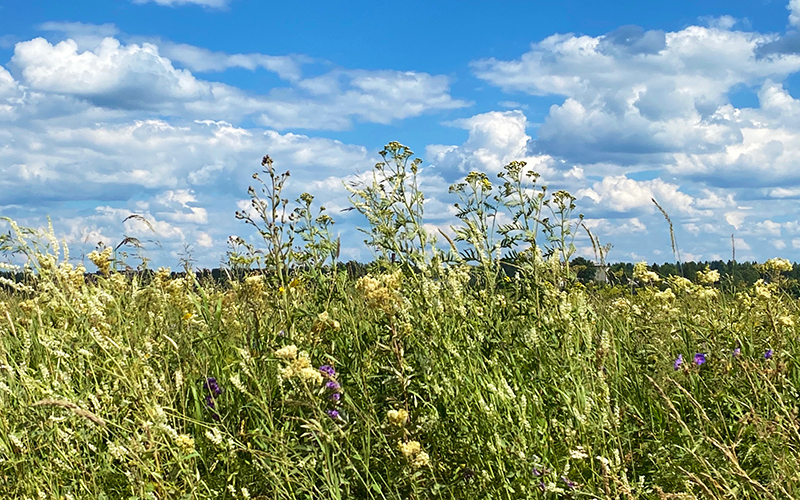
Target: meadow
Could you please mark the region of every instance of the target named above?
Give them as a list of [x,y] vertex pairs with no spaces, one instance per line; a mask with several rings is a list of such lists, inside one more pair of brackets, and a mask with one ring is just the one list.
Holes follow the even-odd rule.
[[[19,278],[0,278],[0,498],[211,499],[511,499],[526,498],[779,499],[800,497],[798,300],[787,292],[792,264],[776,257],[759,266],[763,278],[750,287],[724,280],[712,269],[689,276],[659,276],[640,262],[628,284],[580,284],[568,265],[582,220],[568,192],[550,193],[522,163],[510,163],[496,182],[476,171],[452,187],[460,222],[453,237],[424,229],[424,196],[418,188],[418,163],[406,146],[391,142],[370,178],[350,187],[353,206],[368,221],[364,233],[377,258],[360,277],[335,264],[341,244],[332,236],[333,219],[306,193],[293,204],[281,197],[289,175],[278,173],[267,156],[250,192],[253,209],[236,215],[264,238],[259,247],[242,238],[230,240],[228,280],[212,280],[191,270],[126,273],[120,249],[102,247],[87,256],[96,272],[70,262],[67,246],[53,232],[18,227],[12,220],[0,248],[21,266],[2,264]],[[600,261],[609,251],[589,232]]]

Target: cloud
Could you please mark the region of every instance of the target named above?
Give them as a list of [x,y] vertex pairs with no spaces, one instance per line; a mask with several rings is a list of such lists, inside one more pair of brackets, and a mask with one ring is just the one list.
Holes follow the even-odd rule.
[[231,68],[241,68],[251,70],[262,68],[277,73],[281,78],[291,81],[298,81],[302,74],[302,64],[312,62],[310,58],[298,55],[282,56],[274,56],[256,53],[246,54],[232,54],[212,51],[204,48],[186,44],[180,44],[169,42],[160,42],[159,46],[162,53],[171,60],[196,73],[201,72],[219,72]]
[[786,8],[790,11],[789,20],[789,24],[793,26],[800,26],[800,0],[790,0]]
[[762,86],[758,94],[760,107],[737,110],[729,105],[720,108],[717,115],[738,130],[741,138],[715,151],[675,153],[667,170],[685,177],[704,181],[717,186],[776,187],[771,192],[773,197],[789,197],[794,188],[789,186],[800,183],[800,174],[795,167],[800,159],[800,102],[791,97],[782,86],[767,80]]
[[577,199],[589,199],[596,205],[610,212],[627,213],[643,209],[648,213],[654,213],[656,208],[652,201],[654,198],[669,211],[674,211],[686,214],[695,214],[698,210],[694,207],[695,201],[693,197],[680,191],[677,185],[665,182],[661,179],[655,179],[648,181],[638,181],[622,176],[605,177],[599,182],[594,183],[591,188],[579,190],[576,194]]
[[291,128],[341,130],[350,128],[354,121],[386,124],[432,111],[462,108],[470,104],[449,95],[449,82],[447,77],[409,71],[373,70],[333,70],[321,76],[304,79],[300,78],[300,56],[275,57],[258,54],[222,54],[184,45],[167,44],[167,50],[175,52],[186,62],[204,69],[238,66],[252,68],[267,67],[294,83],[292,87],[274,88],[266,94],[250,94],[229,85],[197,79],[188,69],[176,68],[170,59],[161,55],[159,46],[152,43],[124,44],[114,38],[104,38],[95,48],[82,50],[74,39],[67,39],[54,45],[42,38],[16,44],[12,63],[20,71],[24,83],[33,90],[84,100],[99,108],[156,112],[166,115],[237,122],[251,116],[261,125],[280,130]]
[[540,151],[581,163],[614,162],[624,165],[670,163],[675,153],[699,154],[720,151],[742,140],[742,133],[737,123],[719,113],[728,104],[728,93],[735,89],[760,84],[769,79],[779,81],[800,69],[800,55],[782,54],[764,58],[755,57],[760,46],[776,40],[777,36],[715,28],[692,26],[676,32],[645,31],[635,26],[625,26],[601,36],[553,35],[533,45],[517,60],[484,59],[471,63],[475,75],[507,92],[522,92],[533,95],[559,95],[565,97],[564,103],[553,105],[539,130],[536,146]]
[[161,57],[156,46],[149,44],[124,46],[115,38],[105,38],[95,50],[79,52],[77,42],[69,39],[54,45],[42,38],[16,44],[12,63],[20,68],[25,83],[35,90],[83,98],[99,106],[117,107],[125,109],[152,108],[164,103],[183,102],[207,98],[212,94],[210,84],[199,81],[188,71],[174,68],[169,61]]
[[437,145],[428,145],[426,152],[429,160],[444,171],[462,174],[474,170],[495,173],[500,172],[503,166],[514,160],[528,161],[529,167],[541,174],[552,170],[552,158],[545,156],[536,156],[529,154],[528,147],[531,138],[526,132],[527,118],[521,111],[492,112],[479,114],[469,118],[453,121],[449,125],[470,131],[466,142],[459,146]]
[[429,111],[458,109],[468,106],[468,102],[452,98],[449,93],[449,82],[446,77],[417,72],[384,70],[369,71],[363,70],[335,70],[321,76],[300,80],[293,89],[275,89],[266,100],[264,112],[259,116],[259,124],[280,130],[291,127],[340,130],[350,128],[352,120],[385,124],[397,120],[420,115]]

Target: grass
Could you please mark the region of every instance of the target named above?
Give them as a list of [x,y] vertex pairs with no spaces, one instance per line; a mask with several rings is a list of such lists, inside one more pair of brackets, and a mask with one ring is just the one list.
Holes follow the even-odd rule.
[[[57,243],[43,250],[28,232],[13,225],[20,251],[29,255],[32,269],[20,284],[4,280],[0,294],[0,497],[13,498],[515,499],[520,498],[727,498],[800,498],[798,395],[798,301],[787,294],[786,261],[774,259],[763,265],[764,279],[748,290],[717,283],[712,271],[693,281],[678,277],[659,277],[637,265],[635,285],[583,287],[555,257],[548,260],[522,253],[511,276],[484,265],[427,255],[424,248],[407,249],[412,258],[374,264],[368,276],[357,279],[327,266],[310,267],[287,274],[261,273],[224,283],[200,281],[191,273],[176,278],[164,269],[152,275],[115,272],[110,251],[89,255],[101,271],[96,280],[84,280],[84,269],[59,260]],[[283,253],[287,248],[271,229],[268,233]],[[424,245],[416,231],[406,231]]]

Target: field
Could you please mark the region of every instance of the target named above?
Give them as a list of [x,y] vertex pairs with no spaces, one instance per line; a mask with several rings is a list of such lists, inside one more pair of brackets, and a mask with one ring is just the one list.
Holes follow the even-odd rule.
[[[252,190],[255,212],[238,214],[264,237],[264,253],[256,253],[244,240],[232,242],[230,280],[212,280],[194,273],[123,273],[111,246],[88,255],[99,271],[86,280],[84,267],[72,265],[55,235],[12,226],[3,249],[28,258],[19,280],[3,279],[0,294],[0,498],[514,499],[519,498],[774,498],[800,498],[798,300],[787,293],[790,262],[774,258],[760,267],[764,277],[751,288],[720,280],[713,270],[693,276],[657,276],[640,263],[628,284],[583,286],[567,266],[580,217],[572,220],[573,199],[563,192],[535,194],[525,184],[524,165],[510,165],[500,187],[476,172],[454,187],[464,223],[445,252],[422,229],[422,205],[409,152],[390,144],[371,184],[353,187],[353,203],[370,224],[367,234],[380,253],[364,277],[332,264],[340,245],[329,237],[329,219],[311,216],[312,197],[302,198],[293,218],[280,214],[282,179],[266,157],[262,197]],[[492,209],[505,199],[511,222],[494,230]]]

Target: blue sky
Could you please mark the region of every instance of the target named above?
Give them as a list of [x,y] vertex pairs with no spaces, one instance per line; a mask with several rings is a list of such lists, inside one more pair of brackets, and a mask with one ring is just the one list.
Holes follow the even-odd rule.
[[[271,154],[279,168],[291,170],[290,195],[308,190],[330,209],[345,245],[343,258],[370,259],[355,228],[362,223],[354,212],[338,212],[349,204],[342,183],[370,170],[384,144],[395,139],[409,146],[424,160],[423,182],[428,198],[429,229],[448,231],[453,219],[447,187],[473,169],[495,174],[509,160],[526,160],[552,189],[566,188],[576,196],[589,228],[614,247],[609,260],[671,261],[668,227],[649,199],[654,197],[671,213],[683,259],[729,259],[734,234],[737,258],[763,260],[777,255],[800,261],[800,100],[800,0],[632,2],[412,1],[398,5],[380,2],[259,2],[247,0],[140,0],[0,2],[0,213],[29,226],[44,226],[49,215],[77,259],[99,241],[116,245],[124,234],[161,242],[148,248],[154,265],[177,267],[179,255],[190,245],[198,266],[217,267],[232,233],[251,238],[253,233],[232,214],[246,205],[246,189],[264,154]],[[152,220],[157,236],[135,220],[121,221],[134,212]],[[591,257],[590,242],[582,235],[575,240],[581,254]]]

